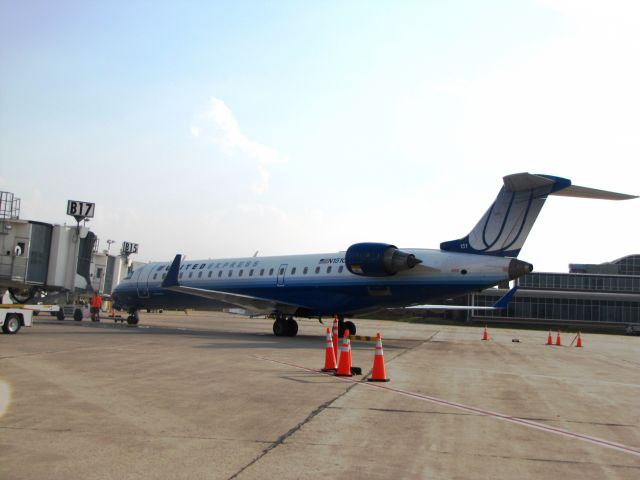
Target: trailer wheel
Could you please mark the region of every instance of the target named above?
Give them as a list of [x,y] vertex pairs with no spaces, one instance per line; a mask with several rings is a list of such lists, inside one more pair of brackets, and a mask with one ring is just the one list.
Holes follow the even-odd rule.
[[55,315],[59,321],[63,321],[65,318],[64,312],[62,308],[55,312]]
[[5,334],[15,334],[20,330],[21,326],[21,317],[17,314],[8,314],[5,319],[2,329]]

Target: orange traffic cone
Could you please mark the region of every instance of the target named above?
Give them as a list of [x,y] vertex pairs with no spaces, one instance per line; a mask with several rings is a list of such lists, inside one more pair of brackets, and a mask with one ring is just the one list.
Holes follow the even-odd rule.
[[551,330],[549,330],[547,341],[546,345],[553,345],[552,335],[551,334]]
[[349,330],[345,329],[345,334],[343,338],[343,342],[340,350],[339,363],[337,371],[335,375],[340,376],[352,376],[351,367],[351,356],[350,337]]
[[382,345],[381,337],[380,333],[377,333],[377,337],[372,375],[367,381],[387,382],[391,379],[387,378]]
[[489,340],[489,337],[487,328],[485,325],[482,337],[482,340],[485,341]]
[[581,348],[583,346],[582,343],[580,332],[578,332],[577,339],[576,347]]
[[558,331],[555,343],[556,346],[560,346],[562,345],[561,342],[560,331]]
[[333,325],[332,330],[333,337],[332,338],[334,352],[336,364],[337,364],[338,360],[338,340],[339,336],[338,335],[339,331],[338,324],[338,320],[337,315],[334,315]]
[[331,335],[329,328],[326,328],[326,337],[325,360],[325,367],[321,370],[325,372],[332,371],[337,371],[337,366],[333,346]]

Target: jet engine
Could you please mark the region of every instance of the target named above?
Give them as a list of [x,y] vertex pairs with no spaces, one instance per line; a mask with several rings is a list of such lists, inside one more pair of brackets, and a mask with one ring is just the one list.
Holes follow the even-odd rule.
[[373,277],[381,277],[393,275],[399,272],[411,269],[422,262],[413,255],[400,251],[396,246],[382,243],[360,243],[350,246],[347,250],[345,256],[345,264],[350,272],[357,275]]

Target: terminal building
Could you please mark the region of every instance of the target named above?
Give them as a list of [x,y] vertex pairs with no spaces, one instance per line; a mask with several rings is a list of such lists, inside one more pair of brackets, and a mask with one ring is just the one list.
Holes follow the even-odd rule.
[[[530,273],[516,280],[519,289],[506,310],[483,311],[479,310],[469,312],[467,320],[474,322],[503,322],[544,325],[550,327],[600,328],[610,330],[623,330],[632,324],[640,324],[640,255],[631,255],[603,264],[569,264],[569,273]],[[490,306],[505,293],[505,289],[490,289],[467,296],[468,305]]]

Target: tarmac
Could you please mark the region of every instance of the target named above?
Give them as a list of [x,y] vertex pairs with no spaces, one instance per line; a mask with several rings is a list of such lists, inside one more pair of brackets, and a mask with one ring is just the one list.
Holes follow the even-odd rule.
[[[363,375],[344,379],[320,373],[325,357],[325,327],[316,320],[301,320],[298,337],[274,337],[271,320],[219,313],[167,312],[141,315],[140,325],[62,321],[40,314],[33,326],[14,335],[0,335],[0,479],[71,479],[151,478],[228,479],[302,478],[529,479],[640,479],[640,337],[591,334],[582,336],[583,346],[545,346],[548,331],[489,329],[489,341],[482,341],[482,327],[427,325],[357,319],[358,333],[372,336],[381,331],[389,383],[365,382],[373,364],[374,343],[352,341],[353,364],[362,367]],[[575,334],[563,333],[562,342],[569,345]]]

